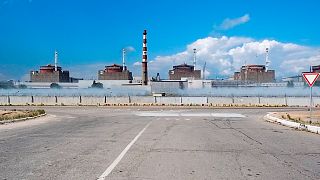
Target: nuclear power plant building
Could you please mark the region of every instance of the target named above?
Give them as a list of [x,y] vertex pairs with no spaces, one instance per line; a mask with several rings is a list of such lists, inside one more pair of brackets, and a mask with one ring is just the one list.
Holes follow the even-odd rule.
[[30,74],[30,81],[33,82],[68,82],[72,81],[72,80],[69,75],[69,71],[62,71],[62,68],[57,65],[58,63],[58,54],[56,50],[55,53],[55,57],[54,55],[55,63],[54,65],[50,65],[42,66],[40,67],[40,71],[31,71]]
[[169,70],[169,79],[172,80],[181,80],[183,78],[187,78],[196,80],[201,79],[201,70],[195,70],[194,66],[190,65],[184,63],[184,64],[179,65],[175,66],[174,65],[172,70]]
[[242,81],[250,83],[266,83],[275,82],[275,71],[273,70],[267,70],[265,65],[244,65],[243,67],[242,65],[240,72],[235,72],[234,75],[234,80]]
[[126,66],[116,65],[118,64],[112,64],[114,65],[106,66],[104,70],[100,70],[98,73],[98,80],[133,80],[132,74],[133,73],[129,71]]
[[311,71],[315,73],[320,73],[320,65],[316,65],[318,66],[312,66]]
[[56,67],[52,65],[48,65],[46,66],[42,66],[40,67],[40,71],[31,71],[30,74],[30,81],[33,82],[70,82],[70,80],[69,71],[62,71],[62,68],[60,67],[54,68]]

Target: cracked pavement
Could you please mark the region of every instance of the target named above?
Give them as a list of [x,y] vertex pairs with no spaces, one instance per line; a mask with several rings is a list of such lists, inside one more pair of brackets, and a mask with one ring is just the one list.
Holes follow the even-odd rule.
[[[270,111],[287,111],[291,109],[201,109],[157,107],[52,107],[43,107],[49,115],[35,120],[4,125],[0,125],[0,180],[7,179],[97,179],[141,130],[151,121],[153,121],[115,167],[106,179],[263,179],[320,179],[320,136],[315,134],[297,130],[263,121],[263,116]],[[244,117],[216,117],[204,116],[205,113],[229,114],[234,113],[244,115]],[[160,116],[138,116],[136,112],[145,113],[152,112]],[[190,116],[165,116],[166,113],[191,114]],[[11,107],[24,109],[35,107]]]

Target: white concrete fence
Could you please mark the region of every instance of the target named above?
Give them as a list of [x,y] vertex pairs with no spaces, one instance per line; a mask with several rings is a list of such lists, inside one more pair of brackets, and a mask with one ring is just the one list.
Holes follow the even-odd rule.
[[[67,96],[69,97],[61,96],[0,96],[0,105],[178,105],[182,106],[186,105],[205,106],[301,106],[299,107],[309,106],[309,97],[163,97],[141,96],[125,96],[121,97],[95,96]],[[314,97],[313,100],[315,106],[320,106],[320,97]]]

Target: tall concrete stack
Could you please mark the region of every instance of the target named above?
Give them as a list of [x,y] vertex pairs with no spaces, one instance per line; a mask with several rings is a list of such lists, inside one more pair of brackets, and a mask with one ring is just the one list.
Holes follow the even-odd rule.
[[143,47],[142,64],[142,85],[148,85],[148,76],[147,59],[147,36],[146,38],[147,34],[147,32],[148,31],[144,30],[143,35]]

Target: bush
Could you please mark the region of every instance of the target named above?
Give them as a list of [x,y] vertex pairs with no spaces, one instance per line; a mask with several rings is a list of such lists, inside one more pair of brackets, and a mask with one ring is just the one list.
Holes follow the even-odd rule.
[[97,88],[102,89],[103,88],[103,84],[99,82],[98,83],[95,81],[93,81],[93,85],[92,83],[91,88]]
[[23,84],[21,84],[17,86],[19,87],[17,88],[22,89],[27,89],[27,86]]
[[[37,109],[39,110],[32,110],[20,111],[24,113],[22,114],[14,114],[8,113],[4,114],[1,116],[0,117],[0,121],[7,120],[11,120],[23,118],[39,116],[40,115],[45,114],[45,110],[41,109]],[[10,110],[14,112],[18,110],[13,109],[15,110]]]
[[55,89],[61,89],[62,88],[59,84],[55,83],[51,83],[53,84],[50,84],[50,88]]

